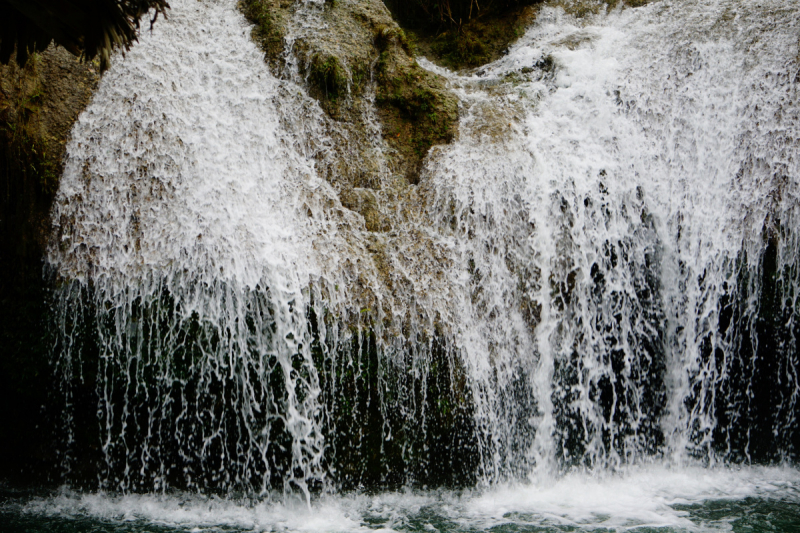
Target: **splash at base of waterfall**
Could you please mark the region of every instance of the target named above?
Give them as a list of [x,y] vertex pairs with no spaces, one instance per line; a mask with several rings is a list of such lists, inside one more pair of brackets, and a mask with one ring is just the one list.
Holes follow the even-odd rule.
[[581,474],[568,475],[552,482],[500,485],[484,491],[412,491],[389,493],[324,496],[314,500],[310,507],[299,501],[276,503],[212,498],[189,494],[115,496],[64,491],[51,497],[11,497],[0,503],[0,517],[12,533],[97,529],[111,532],[170,531],[287,532],[341,533],[378,531],[389,532],[495,532],[634,531],[662,532],[793,531],[800,526],[800,472],[779,468],[701,468],[665,469],[661,467],[644,467],[619,475],[591,477]]

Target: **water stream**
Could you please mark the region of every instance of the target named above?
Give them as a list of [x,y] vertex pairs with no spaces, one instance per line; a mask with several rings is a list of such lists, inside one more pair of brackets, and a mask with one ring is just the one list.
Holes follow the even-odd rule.
[[[445,76],[460,100],[461,125],[455,142],[431,149],[418,183],[400,200],[390,232],[368,232],[361,216],[342,206],[330,164],[348,138],[307,94],[296,71],[279,80],[269,71],[234,1],[173,0],[169,20],[160,22],[124,57],[118,57],[74,129],[55,206],[49,270],[54,282],[55,365],[61,379],[63,480],[100,489],[99,493],[67,489],[50,496],[8,493],[0,512],[18,530],[356,531],[367,530],[427,531],[790,531],[800,526],[800,418],[798,195],[800,4],[786,1],[666,0],[577,19],[557,3],[542,8],[535,23],[503,58],[476,71],[454,74],[420,58],[422,66]],[[317,3],[310,1],[293,26],[310,32]],[[374,155],[385,172],[390,154],[376,137]]]

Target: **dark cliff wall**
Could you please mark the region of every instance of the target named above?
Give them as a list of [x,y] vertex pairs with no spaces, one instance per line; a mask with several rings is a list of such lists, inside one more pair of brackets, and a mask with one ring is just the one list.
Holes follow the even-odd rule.
[[30,481],[30,466],[38,464],[36,471],[45,473],[45,464],[54,458],[43,409],[49,385],[47,358],[48,336],[45,325],[46,290],[42,280],[43,258],[49,226],[49,211],[57,187],[66,146],[72,125],[88,103],[99,78],[95,65],[81,62],[62,48],[51,47],[42,53],[34,55],[22,69],[14,63],[0,67],[0,427],[4,436],[0,441],[0,477]]

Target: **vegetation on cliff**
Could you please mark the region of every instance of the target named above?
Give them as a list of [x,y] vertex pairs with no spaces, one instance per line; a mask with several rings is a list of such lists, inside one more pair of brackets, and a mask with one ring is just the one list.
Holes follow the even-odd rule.
[[432,145],[450,142],[454,135],[458,117],[458,106],[456,98],[446,90],[440,77],[420,67],[414,59],[409,57],[411,51],[403,30],[384,26],[376,29],[376,45],[380,53],[376,66],[377,94],[376,101],[384,128],[383,135],[408,163],[406,177],[410,183],[417,183],[422,161]]
[[456,70],[478,67],[495,60],[505,53],[510,45],[519,38],[533,21],[542,5],[558,5],[567,12],[579,17],[597,13],[604,9],[613,9],[619,6],[635,7],[647,4],[650,0],[436,0],[385,0],[386,4],[402,27],[413,36],[414,41],[420,52],[446,67]]
[[499,57],[513,41],[520,37],[535,15],[534,5],[543,0],[487,0],[479,2],[475,0],[386,0],[387,5],[403,27],[413,33],[422,53],[453,69],[475,67],[489,62]]
[[78,57],[82,55],[89,59],[99,56],[101,69],[107,68],[111,52],[118,47],[129,49],[132,43],[136,40],[141,18],[149,12],[153,13],[152,25],[159,13],[164,14],[169,6],[166,0],[6,0],[0,3],[0,63],[7,64],[14,53],[17,64],[24,66],[30,53],[43,52],[53,41]]

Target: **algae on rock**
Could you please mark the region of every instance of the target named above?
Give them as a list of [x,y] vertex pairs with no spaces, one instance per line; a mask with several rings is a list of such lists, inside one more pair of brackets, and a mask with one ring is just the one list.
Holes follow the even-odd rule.
[[384,135],[405,163],[406,177],[410,183],[417,183],[423,159],[433,145],[447,143],[453,139],[458,118],[458,103],[455,97],[446,90],[440,77],[420,67],[413,58],[398,51],[408,49],[402,30],[392,31],[386,27],[378,29],[377,40],[381,51],[377,64],[377,101],[384,128]]
[[386,0],[387,5],[395,15],[402,26],[413,34],[417,43],[423,54],[449,68],[456,70],[481,66],[499,58],[515,40],[522,35],[537,13],[537,5],[543,0],[498,0],[482,2],[471,0]]
[[455,70],[475,68],[499,59],[533,22],[542,6],[559,6],[568,13],[580,18],[620,7],[639,7],[653,0],[491,0],[478,2],[471,0],[386,0],[387,5],[403,28],[411,34],[421,53],[445,67]]

